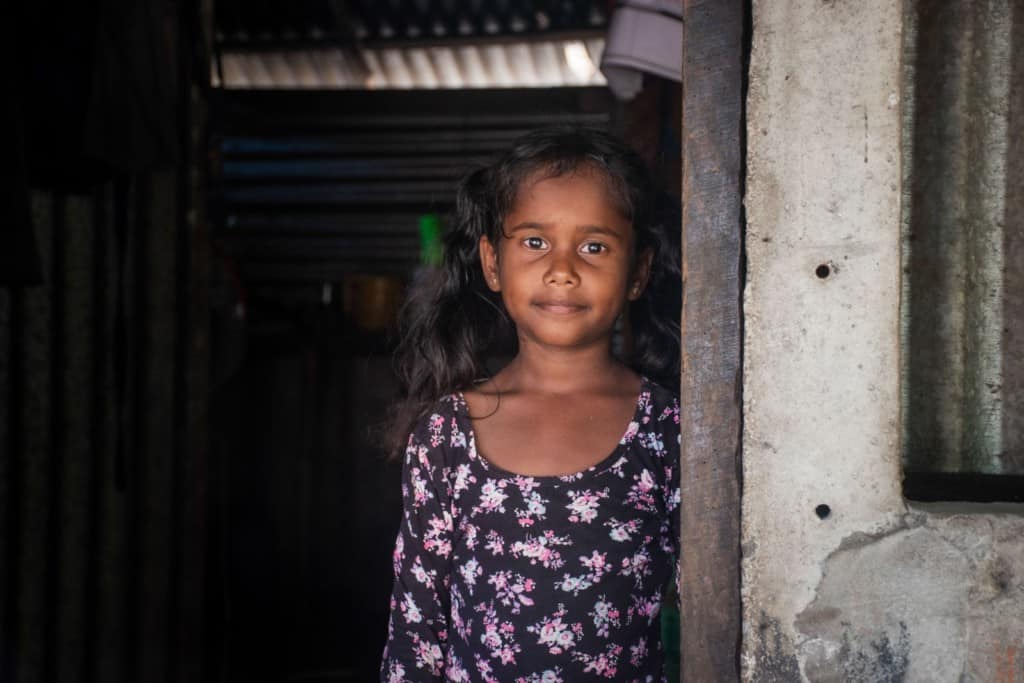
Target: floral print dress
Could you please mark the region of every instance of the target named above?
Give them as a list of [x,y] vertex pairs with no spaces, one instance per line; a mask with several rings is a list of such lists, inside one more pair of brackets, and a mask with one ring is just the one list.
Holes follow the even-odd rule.
[[675,577],[678,556],[679,454],[679,403],[674,395],[644,378],[633,418],[617,447],[606,459],[582,472],[561,476],[520,476],[489,464],[478,452],[465,400],[461,393],[445,397],[409,438],[403,470],[404,515],[393,556],[395,578],[381,680],[386,682],[425,681],[548,683],[594,680],[663,681],[659,610],[666,584]]

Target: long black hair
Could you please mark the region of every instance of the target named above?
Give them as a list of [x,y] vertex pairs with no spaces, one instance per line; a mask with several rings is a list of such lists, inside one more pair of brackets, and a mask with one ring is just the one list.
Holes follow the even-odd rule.
[[487,288],[477,250],[482,236],[497,246],[502,236],[504,218],[512,208],[524,180],[557,177],[583,169],[598,171],[619,211],[633,223],[636,255],[650,249],[653,257],[647,288],[629,309],[632,345],[624,362],[662,385],[679,390],[681,285],[678,204],[655,193],[643,161],[619,140],[600,130],[573,126],[536,130],[517,139],[510,150],[492,164],[477,169],[465,176],[460,184],[452,223],[444,238],[443,265],[413,285],[400,315],[396,368],[402,392],[388,428],[388,451],[399,455],[416,421],[425,416],[442,396],[465,389],[489,374],[483,364],[489,348],[515,342],[515,331],[499,295]]

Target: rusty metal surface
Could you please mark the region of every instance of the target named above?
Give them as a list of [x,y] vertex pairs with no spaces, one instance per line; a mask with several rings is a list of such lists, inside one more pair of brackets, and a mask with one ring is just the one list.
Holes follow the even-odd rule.
[[917,3],[908,13],[909,35],[905,54],[909,113],[905,120],[904,149],[907,170],[903,244],[904,256],[903,310],[904,462],[909,471],[1000,473],[1023,474],[1021,425],[1023,360],[1020,352],[1021,266],[1020,153],[1012,153],[1012,131],[1020,128],[1021,105],[1011,106],[1011,92],[1020,100],[1021,68],[1011,69],[1011,61],[1021,62],[1022,46],[1013,42],[1013,25],[1020,25],[1024,2],[1009,0],[984,3]]
[[1004,415],[1002,425],[1002,464],[1005,471],[1024,476],[1024,137],[1018,132],[1024,121],[1024,49],[1019,38],[1024,35],[1024,2],[1015,2],[1009,33],[1019,39],[1010,56],[1008,119],[1007,129],[1018,133],[1008,135],[1004,186],[1003,245],[1004,269],[1002,346],[1003,352],[1003,376],[1002,391]]

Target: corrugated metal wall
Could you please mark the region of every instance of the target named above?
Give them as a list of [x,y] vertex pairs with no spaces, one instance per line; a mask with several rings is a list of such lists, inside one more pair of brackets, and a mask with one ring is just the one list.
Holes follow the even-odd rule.
[[23,683],[154,683],[202,680],[204,660],[208,370],[208,268],[205,201],[205,86],[212,3],[145,2],[56,3],[40,8],[23,2],[14,6],[31,20],[18,21],[10,93],[25,123],[23,173],[30,182],[31,223],[3,227],[35,234],[43,282],[28,287],[0,272],[0,681]]
[[198,680],[202,629],[205,381],[204,325],[193,318],[204,297],[190,270],[192,245],[184,226],[178,173],[172,169],[99,186],[85,195],[36,190],[33,196],[33,218],[46,278],[43,286],[0,289],[0,430],[3,456],[0,460],[0,583],[0,679],[20,682],[159,681]]
[[904,158],[904,281],[903,298],[904,446],[906,467],[910,471],[1024,475],[1024,155],[1019,133],[1024,127],[1024,5],[1020,0],[987,0],[983,2],[908,2],[903,104],[905,115]]

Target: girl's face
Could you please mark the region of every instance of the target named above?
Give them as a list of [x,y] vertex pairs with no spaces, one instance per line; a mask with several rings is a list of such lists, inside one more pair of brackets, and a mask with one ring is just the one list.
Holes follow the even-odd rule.
[[597,343],[608,344],[616,320],[628,301],[638,298],[646,283],[651,260],[650,252],[636,256],[633,226],[617,209],[599,172],[584,168],[563,176],[528,180],[521,187],[515,203],[503,222],[503,236],[497,245],[482,237],[479,249],[485,278],[492,291],[499,292],[514,324],[522,342],[532,342],[551,347],[585,347]]

